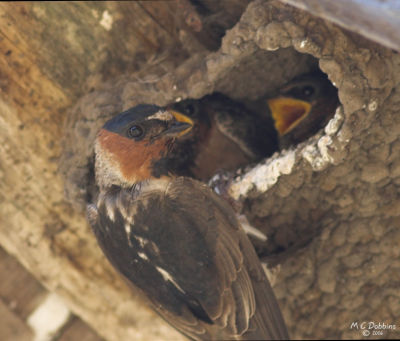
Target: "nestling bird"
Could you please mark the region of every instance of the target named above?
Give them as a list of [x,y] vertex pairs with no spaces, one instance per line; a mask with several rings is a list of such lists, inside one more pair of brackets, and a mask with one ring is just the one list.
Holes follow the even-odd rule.
[[167,107],[188,117],[193,121],[194,127],[185,137],[176,142],[169,158],[171,167],[176,174],[194,177],[201,180],[208,180],[219,170],[232,171],[273,154],[278,148],[278,142],[277,133],[274,128],[273,122],[270,117],[260,115],[246,107],[242,104],[220,93],[214,93],[197,100],[189,99],[173,104]]
[[[217,92],[199,99],[188,99],[168,105],[167,108],[171,110],[183,120],[192,124],[192,129],[183,137],[175,141],[168,158],[167,163],[168,170],[177,175],[189,176],[204,181],[208,180],[208,185],[226,200],[239,212],[241,204],[230,197],[227,191],[227,187],[233,177],[233,172],[240,168],[269,156],[278,149],[277,135],[273,125],[273,120],[269,117],[259,115],[242,104],[221,93]],[[243,215],[237,215],[247,234],[265,243],[267,238],[262,232],[252,226]],[[224,181],[214,181],[218,178]]]
[[282,87],[273,96],[265,97],[253,105],[253,110],[238,102],[220,93],[214,93],[197,100],[188,99],[172,104],[168,107],[185,115],[193,121],[194,127],[186,137],[178,141],[170,155],[170,166],[177,174],[191,176],[203,180],[208,180],[219,170],[232,171],[270,156],[281,148],[285,148],[300,143],[316,133],[332,118],[339,103],[336,89],[322,72],[314,72],[297,77]]
[[272,98],[267,99],[268,106],[275,123],[276,129],[279,135],[280,147],[283,148],[300,143],[316,133],[320,129],[332,118],[339,103],[337,94],[337,90],[328,79],[326,75],[320,72],[309,73],[296,78],[280,89],[278,95]]
[[98,134],[95,145],[96,159],[96,177],[100,190],[96,205],[88,205],[88,217],[99,244],[108,259],[127,281],[143,292],[157,312],[168,322],[185,335],[195,340],[250,339],[288,339],[288,334],[278,304],[253,247],[243,230],[231,206],[203,183],[187,177],[176,177],[168,171],[168,158],[176,140],[184,139],[193,127],[189,119],[181,114],[152,105],[140,105],[109,120]]

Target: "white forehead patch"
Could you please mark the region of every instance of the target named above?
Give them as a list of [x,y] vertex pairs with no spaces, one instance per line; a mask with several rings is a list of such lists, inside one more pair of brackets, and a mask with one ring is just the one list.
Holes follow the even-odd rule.
[[166,121],[172,120],[173,119],[173,115],[168,111],[165,111],[161,110],[152,115],[147,117],[146,120],[156,119]]

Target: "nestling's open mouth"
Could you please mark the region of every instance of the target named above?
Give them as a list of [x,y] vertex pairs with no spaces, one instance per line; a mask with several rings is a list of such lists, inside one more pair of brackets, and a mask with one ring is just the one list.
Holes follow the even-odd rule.
[[291,98],[283,97],[268,100],[268,104],[271,110],[271,113],[274,120],[276,129],[282,137],[296,127],[309,113],[311,108],[311,104],[307,102],[300,100]]
[[169,131],[173,130],[171,131],[180,132],[174,137],[180,137],[186,134],[193,128],[194,124],[194,123],[190,118],[185,115],[184,115],[179,112],[171,110],[168,111],[174,116],[174,117],[177,122],[167,130]]

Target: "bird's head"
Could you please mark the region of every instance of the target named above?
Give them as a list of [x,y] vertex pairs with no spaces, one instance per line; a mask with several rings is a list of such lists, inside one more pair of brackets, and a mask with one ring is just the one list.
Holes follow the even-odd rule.
[[166,162],[169,151],[175,139],[179,138],[191,130],[193,123],[191,119],[177,111],[169,110],[153,105],[139,105],[116,116],[105,123],[98,135],[95,142],[96,164],[96,178],[100,187],[108,187],[114,185],[129,187],[138,182],[167,175]]
[[[290,82],[280,90],[280,95],[275,98],[269,99],[268,102],[277,132],[282,136],[288,133],[298,126],[301,122],[309,116],[311,112],[314,112],[314,121],[322,120],[323,117],[328,116],[334,111],[337,105],[337,90],[329,81],[325,74],[317,73],[312,73],[298,77]],[[315,113],[321,118],[316,117]]]

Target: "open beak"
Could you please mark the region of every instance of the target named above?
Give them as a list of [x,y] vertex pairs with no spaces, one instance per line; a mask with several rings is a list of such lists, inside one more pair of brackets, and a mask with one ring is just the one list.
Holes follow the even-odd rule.
[[164,136],[173,137],[177,138],[182,136],[186,134],[193,128],[194,122],[188,117],[176,111],[170,110],[169,111],[173,116],[175,119],[169,128],[165,131],[163,133]]
[[286,134],[296,127],[305,117],[307,117],[311,110],[311,104],[307,102],[287,97],[279,97],[277,98],[269,99],[267,102],[271,111],[271,113],[275,123],[275,127],[279,134],[282,136]]
[[185,115],[184,115],[179,112],[171,110],[168,111],[174,116],[175,120],[171,126],[165,132],[168,136],[175,137],[180,137],[188,133],[193,127],[194,123],[190,118]]

